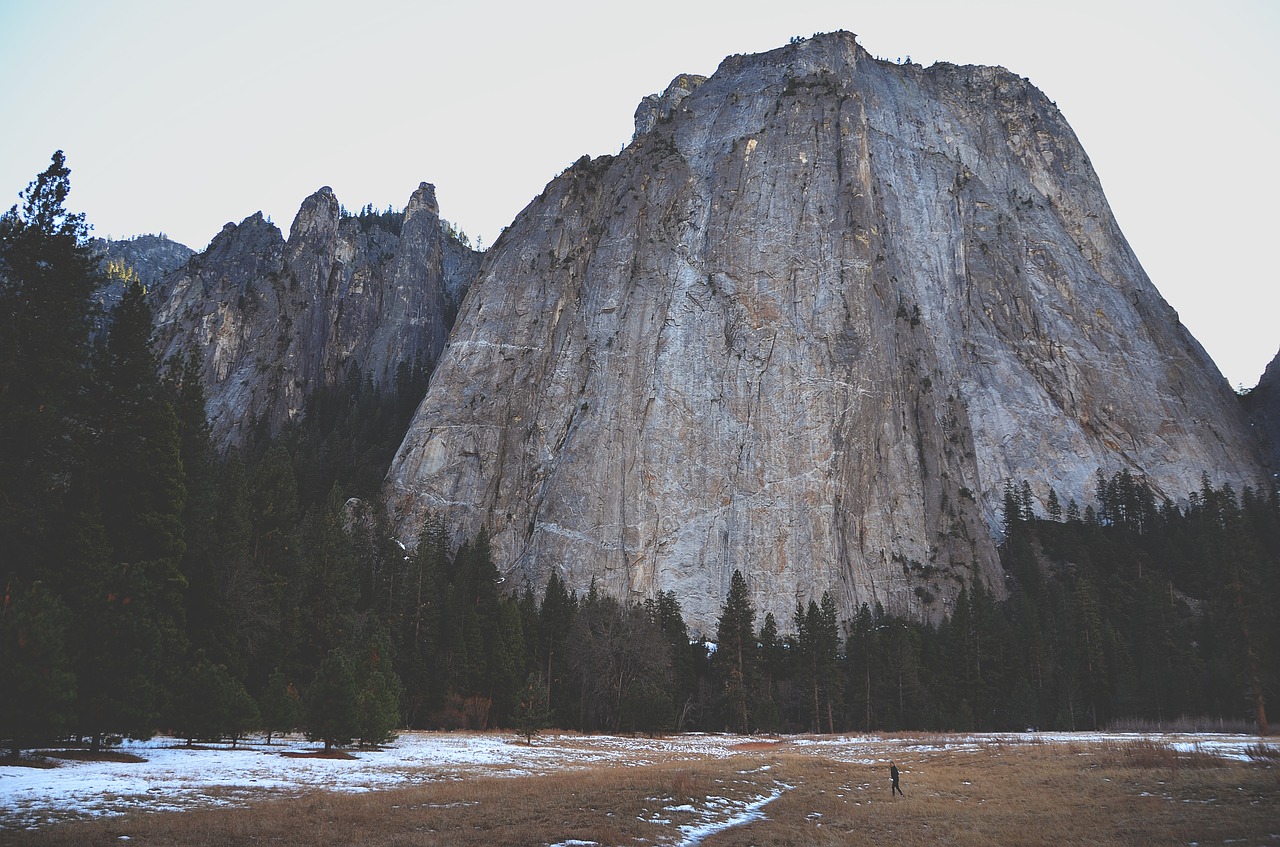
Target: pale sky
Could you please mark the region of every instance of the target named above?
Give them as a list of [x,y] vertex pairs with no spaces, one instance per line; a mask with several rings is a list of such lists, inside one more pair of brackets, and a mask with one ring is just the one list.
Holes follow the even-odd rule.
[[645,0],[641,2],[361,2],[242,0],[0,0],[0,53],[6,64],[0,96],[0,206],[7,209],[58,148],[65,150],[72,175],[71,209],[85,212],[96,236],[120,238],[159,231],[200,251],[223,226],[261,210],[286,232],[303,198],[328,184],[347,208],[403,206],[420,181],[435,183],[443,216],[488,244],[555,175],[582,155],[614,154],[630,140],[634,107],[682,71],[710,75],[727,54],[762,52],[818,31],[850,30],[868,51],[881,58],[1000,65],[1028,78],[1058,104],[1091,158],[1122,229],[1151,278],[1234,385],[1252,386],[1280,346],[1280,275],[1268,257],[1279,235],[1277,133],[1280,128],[1280,1],[1220,0],[1210,3],[1109,0],[848,0],[844,2]]

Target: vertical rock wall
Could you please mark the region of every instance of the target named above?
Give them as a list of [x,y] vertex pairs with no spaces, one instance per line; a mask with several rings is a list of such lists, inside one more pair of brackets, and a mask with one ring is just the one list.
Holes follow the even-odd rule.
[[541,585],[553,568],[580,590],[591,582],[629,599],[675,589],[694,626],[712,626],[735,568],[744,570],[759,608],[789,622],[795,604],[831,590],[846,615],[864,601],[927,618],[943,614],[964,580],[981,578],[998,593],[1003,585],[994,548],[1004,481],[1028,479],[1035,496],[1085,497],[1095,472],[1131,468],[1175,500],[1198,487],[1202,471],[1221,481],[1255,482],[1264,472],[1262,455],[1226,382],[1148,280],[1115,224],[1089,160],[1055,107],[1028,82],[1000,68],[897,65],[874,60],[843,32],[763,54],[728,58],[709,80],[684,75],[637,110],[637,136],[618,157],[583,159],[547,186],[491,249],[425,400],[388,475],[388,497],[403,538],[414,539],[428,513],[442,513],[462,535],[488,528],[501,569]]

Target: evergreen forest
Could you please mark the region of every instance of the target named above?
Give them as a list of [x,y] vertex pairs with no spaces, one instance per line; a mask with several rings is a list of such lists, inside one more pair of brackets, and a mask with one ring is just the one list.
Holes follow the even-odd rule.
[[[511,584],[497,570],[485,534],[456,544],[449,526],[429,518],[411,551],[396,540],[379,500],[380,480],[426,388],[431,362],[405,363],[391,385],[377,386],[354,366],[339,384],[314,391],[301,422],[222,455],[210,441],[196,358],[159,362],[151,346],[152,316],[142,283],[124,267],[103,267],[88,251],[86,221],[66,208],[70,173],[60,151],[0,222],[0,743],[14,752],[74,736],[95,746],[164,731],[191,742],[300,731],[324,745],[383,744],[400,728],[507,728],[531,738],[545,727],[621,733],[1081,729],[1194,722],[1266,732],[1266,705],[1280,690],[1280,503],[1275,490],[1218,488],[1208,475],[1182,505],[1157,499],[1142,478],[1099,473],[1091,492],[1050,492],[1042,516],[1026,482],[1004,489],[1003,586],[965,584],[947,618],[933,625],[865,606],[843,621],[829,593],[797,605],[789,621],[756,615],[747,579],[735,571],[714,631],[691,636],[675,593],[628,603],[594,589],[575,593],[553,572],[544,584]],[[126,292],[108,315],[97,315],[95,294],[113,278]]]

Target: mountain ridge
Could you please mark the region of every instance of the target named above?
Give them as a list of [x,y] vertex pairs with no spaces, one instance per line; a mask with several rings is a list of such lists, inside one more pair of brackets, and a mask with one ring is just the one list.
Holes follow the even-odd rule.
[[346,214],[330,188],[321,188],[303,201],[286,237],[259,212],[238,224],[228,223],[203,251],[155,286],[157,345],[165,359],[197,350],[213,435],[223,449],[244,442],[256,422],[274,433],[303,414],[306,397],[320,386],[333,386],[354,366],[380,386],[390,384],[398,368],[433,362],[443,348],[453,315],[479,264],[480,254],[464,245],[442,224],[433,186],[424,182],[412,193],[403,213]]

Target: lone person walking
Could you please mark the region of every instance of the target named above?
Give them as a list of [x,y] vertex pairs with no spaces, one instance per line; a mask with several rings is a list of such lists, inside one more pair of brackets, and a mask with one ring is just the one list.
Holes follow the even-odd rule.
[[899,782],[899,771],[895,763],[891,761],[890,771],[891,781],[891,797],[895,793],[901,796],[905,796],[901,789]]

